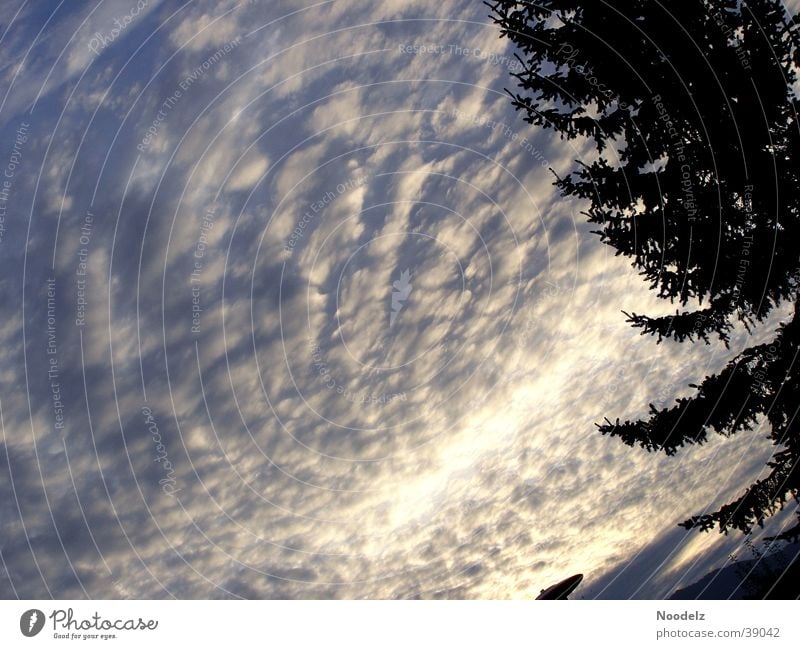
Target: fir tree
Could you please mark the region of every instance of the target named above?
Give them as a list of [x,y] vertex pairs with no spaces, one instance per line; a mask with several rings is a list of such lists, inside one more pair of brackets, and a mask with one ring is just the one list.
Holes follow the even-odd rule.
[[[630,445],[671,455],[686,444],[703,444],[711,432],[730,436],[766,420],[775,449],[767,477],[752,483],[740,497],[714,513],[693,518],[682,524],[688,528],[749,531],[798,496],[798,409],[800,405],[800,303],[800,133],[795,92],[798,18],[788,16],[780,0],[591,0],[543,0],[532,2],[501,0],[486,3],[503,37],[515,43],[522,69],[514,75],[518,87],[510,93],[514,105],[531,125],[554,130],[563,139],[586,139],[595,145],[595,154],[555,183],[564,196],[582,198],[589,204],[585,214],[602,240],[628,259],[658,296],[676,303],[675,314],[667,317],[626,314],[632,325],[661,340],[707,342],[715,335],[728,344],[731,329],[739,322],[749,331],[782,304],[794,305],[793,316],[781,326],[773,343],[753,346],[734,358],[723,371],[693,386],[695,394],[661,410],[652,406],[649,418],[639,421],[606,421],[599,430]],[[780,536],[788,538],[800,535],[800,524]]]

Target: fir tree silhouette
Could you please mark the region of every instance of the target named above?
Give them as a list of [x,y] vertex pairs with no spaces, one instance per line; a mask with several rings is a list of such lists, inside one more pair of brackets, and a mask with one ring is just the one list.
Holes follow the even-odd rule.
[[[788,15],[779,0],[700,0],[667,2],[656,0],[544,0],[525,2],[499,0],[486,3],[502,35],[516,45],[522,70],[514,74],[518,88],[509,95],[528,123],[557,132],[562,139],[585,139],[595,144],[595,154],[555,183],[563,195],[588,201],[587,217],[602,240],[628,259],[658,296],[679,306],[669,318],[626,313],[631,324],[657,340],[708,342],[714,335],[728,344],[731,330],[739,322],[749,331],[779,306],[795,307],[770,344],[754,345],[735,357],[720,373],[691,386],[696,393],[660,410],[652,405],[649,418],[638,421],[604,421],[599,430],[632,446],[671,455],[687,444],[704,444],[711,432],[729,436],[767,421],[775,450],[766,475],[721,509],[683,522],[685,528],[750,531],[798,496],[800,350],[800,133],[797,110],[798,18]],[[800,522],[778,538],[798,538]]]

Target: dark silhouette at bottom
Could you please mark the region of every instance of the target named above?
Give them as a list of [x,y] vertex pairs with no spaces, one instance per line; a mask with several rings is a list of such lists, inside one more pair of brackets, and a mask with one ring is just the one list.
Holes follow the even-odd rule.
[[577,574],[566,579],[541,591],[536,600],[565,600],[577,587],[581,582],[583,578],[583,574]]

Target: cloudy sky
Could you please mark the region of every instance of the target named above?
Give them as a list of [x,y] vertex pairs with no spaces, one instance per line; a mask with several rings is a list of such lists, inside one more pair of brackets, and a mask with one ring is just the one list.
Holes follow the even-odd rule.
[[[505,92],[517,62],[476,0],[346,0],[6,2],[0,23],[0,298],[4,311],[0,327],[0,596],[34,598],[526,598],[574,572],[586,574],[580,597],[664,597],[721,564],[743,539],[683,532],[676,523],[728,501],[762,470],[771,450],[761,430],[686,450],[674,459],[647,454],[600,436],[593,425],[604,417],[634,417],[689,392],[688,384],[719,368],[748,342],[740,331],[730,346],[660,344],[628,327],[621,310],[662,314],[675,308],[658,302],[628,265],[588,231],[577,204],[555,194],[550,169],[563,174],[589,149],[532,129],[516,115]],[[774,320],[758,331],[766,339],[774,330]]]

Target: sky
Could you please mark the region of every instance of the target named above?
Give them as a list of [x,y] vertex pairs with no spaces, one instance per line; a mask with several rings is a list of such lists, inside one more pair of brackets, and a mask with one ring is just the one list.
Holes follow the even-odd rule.
[[[738,330],[730,345],[660,343],[629,327],[622,312],[668,313],[675,306],[657,301],[632,268],[589,231],[579,202],[559,197],[551,182],[591,150],[529,126],[515,113],[505,92],[518,63],[480,2],[461,0],[192,1],[4,2],[0,31],[0,297],[5,312],[0,325],[0,596],[7,598],[527,598],[575,572],[586,576],[577,598],[661,598],[693,582],[740,550],[743,537],[683,531],[676,523],[729,501],[762,472],[771,451],[762,429],[690,448],[671,458],[631,449],[596,432],[596,421],[644,416],[650,403],[667,405],[754,340]],[[758,328],[755,339],[770,339],[780,317]],[[791,518],[775,517],[772,533]]]

